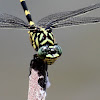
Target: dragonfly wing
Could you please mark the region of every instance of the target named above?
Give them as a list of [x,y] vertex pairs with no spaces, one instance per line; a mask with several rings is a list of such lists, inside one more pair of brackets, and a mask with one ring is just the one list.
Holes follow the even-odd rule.
[[47,28],[53,26],[55,24],[60,22],[61,21],[67,20],[69,18],[79,15],[83,14],[90,11],[94,10],[98,8],[100,8],[100,3],[99,3],[86,7],[73,11],[62,12],[50,15],[46,17],[45,17],[38,21],[37,25]]
[[53,28],[59,28],[67,26],[77,25],[91,23],[95,23],[100,22],[100,17],[73,17],[67,20],[63,21],[62,21],[51,26]]
[[12,15],[7,14],[5,13],[1,14],[0,15],[0,28],[14,28],[27,29],[28,27],[28,23],[25,22],[21,19]]
[[37,22],[37,25],[40,26],[45,27],[50,23],[60,18],[64,18],[62,17],[66,16],[71,13],[71,11],[67,11],[65,12],[61,12],[49,15],[43,18]]

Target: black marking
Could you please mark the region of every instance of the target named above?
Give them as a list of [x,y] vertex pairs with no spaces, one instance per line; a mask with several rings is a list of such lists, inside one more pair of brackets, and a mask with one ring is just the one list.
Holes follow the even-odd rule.
[[[54,42],[54,36],[50,33],[48,33],[48,39],[52,40],[53,42]],[[51,34],[52,35],[53,39],[50,37],[52,36],[50,36]],[[49,34],[50,34],[50,35],[49,35]]]
[[45,79],[43,78],[39,78],[38,82],[41,87],[45,88],[46,86]]
[[[21,4],[24,11],[24,13],[26,9],[28,12],[28,9],[25,1],[22,1]],[[29,23],[31,20],[32,22],[32,18],[30,14],[26,15],[26,17]],[[33,25],[32,29],[36,28],[34,27]]]
[[31,15],[29,13],[26,17],[28,21],[28,22],[32,21]]
[[33,70],[38,71],[38,75],[41,77],[42,75],[42,78],[39,78],[38,83],[44,90],[46,90],[46,86],[47,82],[46,77],[48,76],[47,72],[48,74],[47,69],[48,71],[48,67],[47,63],[46,63],[37,56],[37,55],[36,53],[30,63],[30,70],[29,68],[30,74],[28,75],[31,75],[31,69],[35,69]]
[[46,39],[46,35],[43,33],[41,34],[43,34],[42,38],[40,42],[41,43]]
[[40,36],[41,34],[38,35],[38,40],[39,46],[40,48],[40,40],[39,42]]
[[50,28],[46,30],[48,31],[46,32],[51,33],[52,31],[52,29]]
[[22,1],[21,4],[25,12],[25,10],[28,10],[27,6],[25,1]]

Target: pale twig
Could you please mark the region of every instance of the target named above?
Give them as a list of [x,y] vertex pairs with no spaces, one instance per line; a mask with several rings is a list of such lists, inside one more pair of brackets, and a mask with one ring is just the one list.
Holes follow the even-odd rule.
[[46,94],[46,88],[50,86],[49,80],[48,79],[47,64],[45,63],[40,59],[39,59],[37,55],[34,55],[34,57],[30,64],[30,68],[29,83],[28,98],[28,100],[45,100]]

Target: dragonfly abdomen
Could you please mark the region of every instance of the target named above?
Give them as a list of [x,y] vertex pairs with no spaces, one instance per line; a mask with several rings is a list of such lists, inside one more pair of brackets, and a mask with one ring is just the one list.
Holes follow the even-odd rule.
[[35,25],[33,21],[32,20],[31,14],[30,13],[27,7],[25,0],[20,0],[20,2],[24,11],[25,14],[28,21],[30,25],[30,26],[34,26],[35,29]]

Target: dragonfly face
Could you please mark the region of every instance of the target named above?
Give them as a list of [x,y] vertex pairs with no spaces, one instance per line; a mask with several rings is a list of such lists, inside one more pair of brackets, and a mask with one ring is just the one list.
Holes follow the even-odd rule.
[[44,61],[46,61],[48,65],[49,65],[53,64],[58,57],[61,56],[62,52],[62,50],[60,46],[58,45],[51,46],[47,45],[45,46],[43,46],[39,48],[38,52],[38,56],[42,59],[44,59]]

